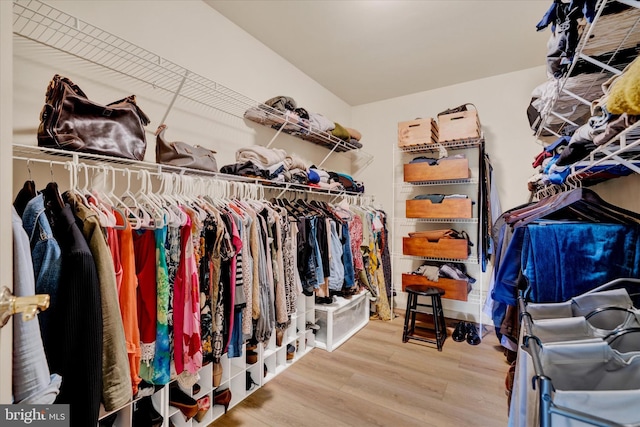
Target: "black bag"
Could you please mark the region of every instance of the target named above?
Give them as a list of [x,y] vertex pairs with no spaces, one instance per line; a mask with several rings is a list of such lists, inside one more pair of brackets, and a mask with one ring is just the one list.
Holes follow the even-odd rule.
[[468,110],[467,106],[470,105],[474,107],[474,109],[476,109],[474,104],[469,103],[465,103],[467,104],[464,104],[454,108],[448,109],[437,114],[437,116],[438,116],[457,113],[465,111],[469,111]]

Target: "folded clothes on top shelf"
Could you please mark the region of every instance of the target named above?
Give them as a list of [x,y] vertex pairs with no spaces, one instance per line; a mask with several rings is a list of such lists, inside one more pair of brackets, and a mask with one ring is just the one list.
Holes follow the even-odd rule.
[[261,146],[252,146],[239,149],[236,153],[236,163],[220,167],[220,173],[250,177],[260,178],[276,182],[290,182],[300,184],[310,184],[323,189],[364,193],[364,186],[362,182],[356,181],[349,175],[325,170],[316,167],[295,154],[288,154],[283,149],[269,148]]

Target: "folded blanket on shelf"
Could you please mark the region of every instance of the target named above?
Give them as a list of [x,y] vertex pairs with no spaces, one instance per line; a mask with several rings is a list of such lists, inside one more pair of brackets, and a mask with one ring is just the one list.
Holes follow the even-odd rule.
[[332,131],[335,126],[334,122],[328,119],[321,114],[317,113],[309,113],[309,125],[310,129],[317,131],[328,132]]
[[343,126],[336,122],[335,125],[334,129],[331,131],[332,135],[340,139],[347,141],[350,139],[350,135],[347,129],[343,127]]
[[348,140],[349,144],[349,145],[353,146],[351,147],[362,148],[363,145],[357,140],[353,138],[352,138]]
[[297,155],[295,154],[290,154],[285,157],[284,162],[285,166],[287,170],[296,169],[303,169],[305,170],[309,168],[310,162],[306,161]]
[[294,111],[297,107],[296,101],[293,98],[285,96],[276,96],[264,102],[264,104],[283,112],[287,110]]
[[272,149],[256,145],[239,149],[236,153],[236,162],[239,163],[250,161],[263,169],[280,162],[283,162],[287,156],[287,154],[284,150],[276,148]]
[[352,128],[346,127],[345,128],[348,132],[350,136],[350,139],[354,139],[358,141],[360,141],[362,137],[361,133],[357,130]]

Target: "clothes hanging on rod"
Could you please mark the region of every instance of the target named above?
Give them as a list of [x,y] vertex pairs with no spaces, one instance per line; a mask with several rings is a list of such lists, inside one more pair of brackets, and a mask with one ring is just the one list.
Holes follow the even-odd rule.
[[516,351],[518,324],[516,305],[517,289],[526,290],[528,298],[534,302],[552,302],[563,301],[587,291],[601,284],[620,277],[640,277],[640,251],[640,215],[607,203],[591,190],[581,188],[566,192],[505,212],[499,221],[498,240],[493,282],[490,292],[492,300],[491,313],[503,346]]
[[[269,203],[257,192],[251,197],[233,198],[229,184],[212,185],[209,179],[139,171],[137,177],[142,187],[135,195],[132,189],[136,174],[124,168],[128,187],[120,198],[114,195],[115,177],[110,189],[92,189],[86,170],[91,169],[114,177],[116,169],[67,162],[71,188],[61,196],[55,181],[31,198],[28,185],[17,203],[28,199],[24,209],[25,229],[32,238],[31,256],[34,261],[34,273],[45,272],[35,286],[51,294],[53,321],[42,315],[41,334],[53,373],[62,375],[63,385],[57,403],[68,402],[75,408],[82,403],[77,425],[96,424],[98,403],[123,406],[149,385],[164,385],[174,378],[184,387],[191,387],[198,379],[198,372],[205,363],[214,363],[214,384],[222,355],[241,357],[246,340],[266,343],[274,330],[285,330],[297,308],[297,298],[305,290],[332,303],[336,295],[348,297],[362,289],[374,291],[380,318],[389,318],[388,299],[390,283],[383,272],[386,214],[365,204],[340,205],[316,201],[279,199]],[[92,318],[78,322],[86,336],[78,339],[76,330],[65,332],[65,342],[74,340],[74,350],[82,354],[99,347],[100,354],[81,363],[60,353],[58,327],[63,320],[67,326],[82,316]],[[71,300],[67,283],[76,283],[82,276],[88,284],[80,300]],[[92,386],[96,393],[84,393],[92,380],[106,385],[104,390]],[[77,173],[85,167],[85,188],[79,188]],[[73,269],[78,256],[84,257],[83,269]],[[161,182],[160,189],[154,192],[151,175]],[[363,231],[368,238],[361,243]]]

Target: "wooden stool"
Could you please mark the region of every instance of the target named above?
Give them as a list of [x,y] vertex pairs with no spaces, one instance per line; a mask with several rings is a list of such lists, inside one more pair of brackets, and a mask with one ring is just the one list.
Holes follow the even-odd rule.
[[[438,351],[442,351],[443,344],[447,336],[446,327],[441,299],[441,295],[445,295],[445,291],[439,288],[425,285],[410,285],[405,288],[407,295],[407,304],[404,323],[403,340],[405,343],[410,339],[419,340],[437,345]],[[419,327],[417,328],[435,332],[435,340],[419,335],[415,335],[415,329],[416,313],[429,314],[433,316],[434,328]],[[431,297],[431,304],[418,304],[418,296]],[[422,307],[431,308],[431,312],[418,310],[418,307]]]

